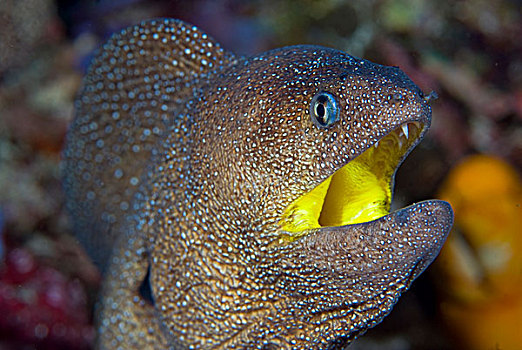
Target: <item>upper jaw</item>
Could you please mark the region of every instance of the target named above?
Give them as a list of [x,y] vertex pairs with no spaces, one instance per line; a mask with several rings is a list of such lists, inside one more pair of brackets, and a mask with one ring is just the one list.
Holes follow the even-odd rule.
[[309,229],[342,226],[371,221],[389,213],[392,198],[395,173],[400,164],[408,154],[420,141],[426,132],[429,125],[429,119],[420,121],[411,120],[392,127],[381,134],[377,132],[377,141],[367,147],[354,158],[337,170],[309,192],[301,196],[288,206],[281,218],[281,244],[285,241],[292,241],[306,235]]

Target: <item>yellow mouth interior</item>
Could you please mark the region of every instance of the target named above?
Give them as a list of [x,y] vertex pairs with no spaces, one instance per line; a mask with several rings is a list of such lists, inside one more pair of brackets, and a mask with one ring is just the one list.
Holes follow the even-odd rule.
[[394,130],[378,142],[341,168],[311,191],[300,197],[289,206],[285,211],[280,222],[282,230],[291,233],[293,237],[299,237],[299,233],[309,229],[331,226],[340,226],[371,221],[386,215],[389,213],[391,203],[393,180],[393,176],[398,165],[403,156],[417,140],[422,130],[422,125],[417,122],[410,122]]

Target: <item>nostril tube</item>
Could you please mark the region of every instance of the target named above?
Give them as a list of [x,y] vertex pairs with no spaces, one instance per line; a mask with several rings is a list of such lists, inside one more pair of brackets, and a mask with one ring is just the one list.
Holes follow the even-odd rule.
[[424,96],[424,100],[427,102],[430,102],[435,100],[438,99],[438,95],[435,91],[431,91],[430,93]]

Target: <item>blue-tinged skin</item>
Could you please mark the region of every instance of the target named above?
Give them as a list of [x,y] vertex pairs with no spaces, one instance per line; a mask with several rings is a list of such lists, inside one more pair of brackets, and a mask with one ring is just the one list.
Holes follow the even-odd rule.
[[[286,47],[249,58],[234,56],[197,28],[183,22],[169,19],[148,21],[117,34],[104,45],[91,65],[76,105],[76,117],[69,130],[65,152],[64,181],[76,234],[105,274],[99,321],[98,347],[105,349],[285,349],[339,349],[387,316],[403,291],[437,256],[452,223],[452,210],[446,202],[425,201],[367,223],[306,229],[298,234],[286,232],[280,221],[287,207],[385,136],[404,125],[421,126],[415,136],[396,135],[407,143],[394,168],[425,134],[432,114],[426,98],[399,68],[381,66],[332,49],[315,46]],[[312,117],[311,101],[320,92],[327,92],[339,113],[325,128]]]

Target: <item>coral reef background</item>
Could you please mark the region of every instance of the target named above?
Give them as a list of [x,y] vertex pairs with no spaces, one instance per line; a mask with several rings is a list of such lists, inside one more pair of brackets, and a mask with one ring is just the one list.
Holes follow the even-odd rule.
[[[509,329],[522,330],[521,314],[503,315],[522,301],[504,298],[522,285],[522,259],[521,230],[520,173],[522,166],[522,7],[519,0],[488,1],[484,0],[369,0],[363,1],[317,0],[216,0],[173,1],[117,0],[1,0],[0,5],[0,311],[0,349],[91,349],[94,337],[93,311],[101,277],[71,235],[71,226],[64,209],[64,197],[60,182],[60,153],[67,126],[74,114],[74,98],[93,51],[115,31],[144,19],[155,17],[171,17],[183,19],[200,27],[232,51],[247,55],[286,45],[307,43],[334,47],[381,64],[399,66],[426,92],[435,91],[440,98],[433,102],[433,125],[426,138],[408,158],[398,172],[394,205],[400,207],[419,200],[441,196],[456,205],[456,243],[451,243],[451,250],[416,282],[385,321],[353,344],[349,349],[509,349]],[[490,231],[482,231],[488,224],[469,225],[468,212],[460,211],[462,192],[472,191],[465,208],[489,208],[484,201],[503,204],[480,212],[485,221],[492,222]],[[457,175],[447,176],[455,168],[477,153],[489,158],[479,167],[469,167],[461,183]],[[468,323],[497,322],[506,332],[473,342],[485,329],[464,326]],[[506,269],[487,269],[490,261],[509,261]],[[489,184],[493,190],[482,197],[473,195]],[[515,219],[510,231],[495,223]],[[474,179],[487,179],[486,185],[472,186]],[[502,184],[509,184],[506,197],[497,197],[503,190]],[[498,244],[502,249],[485,249]],[[474,288],[477,293],[461,293]],[[513,344],[522,344],[519,337]]]

